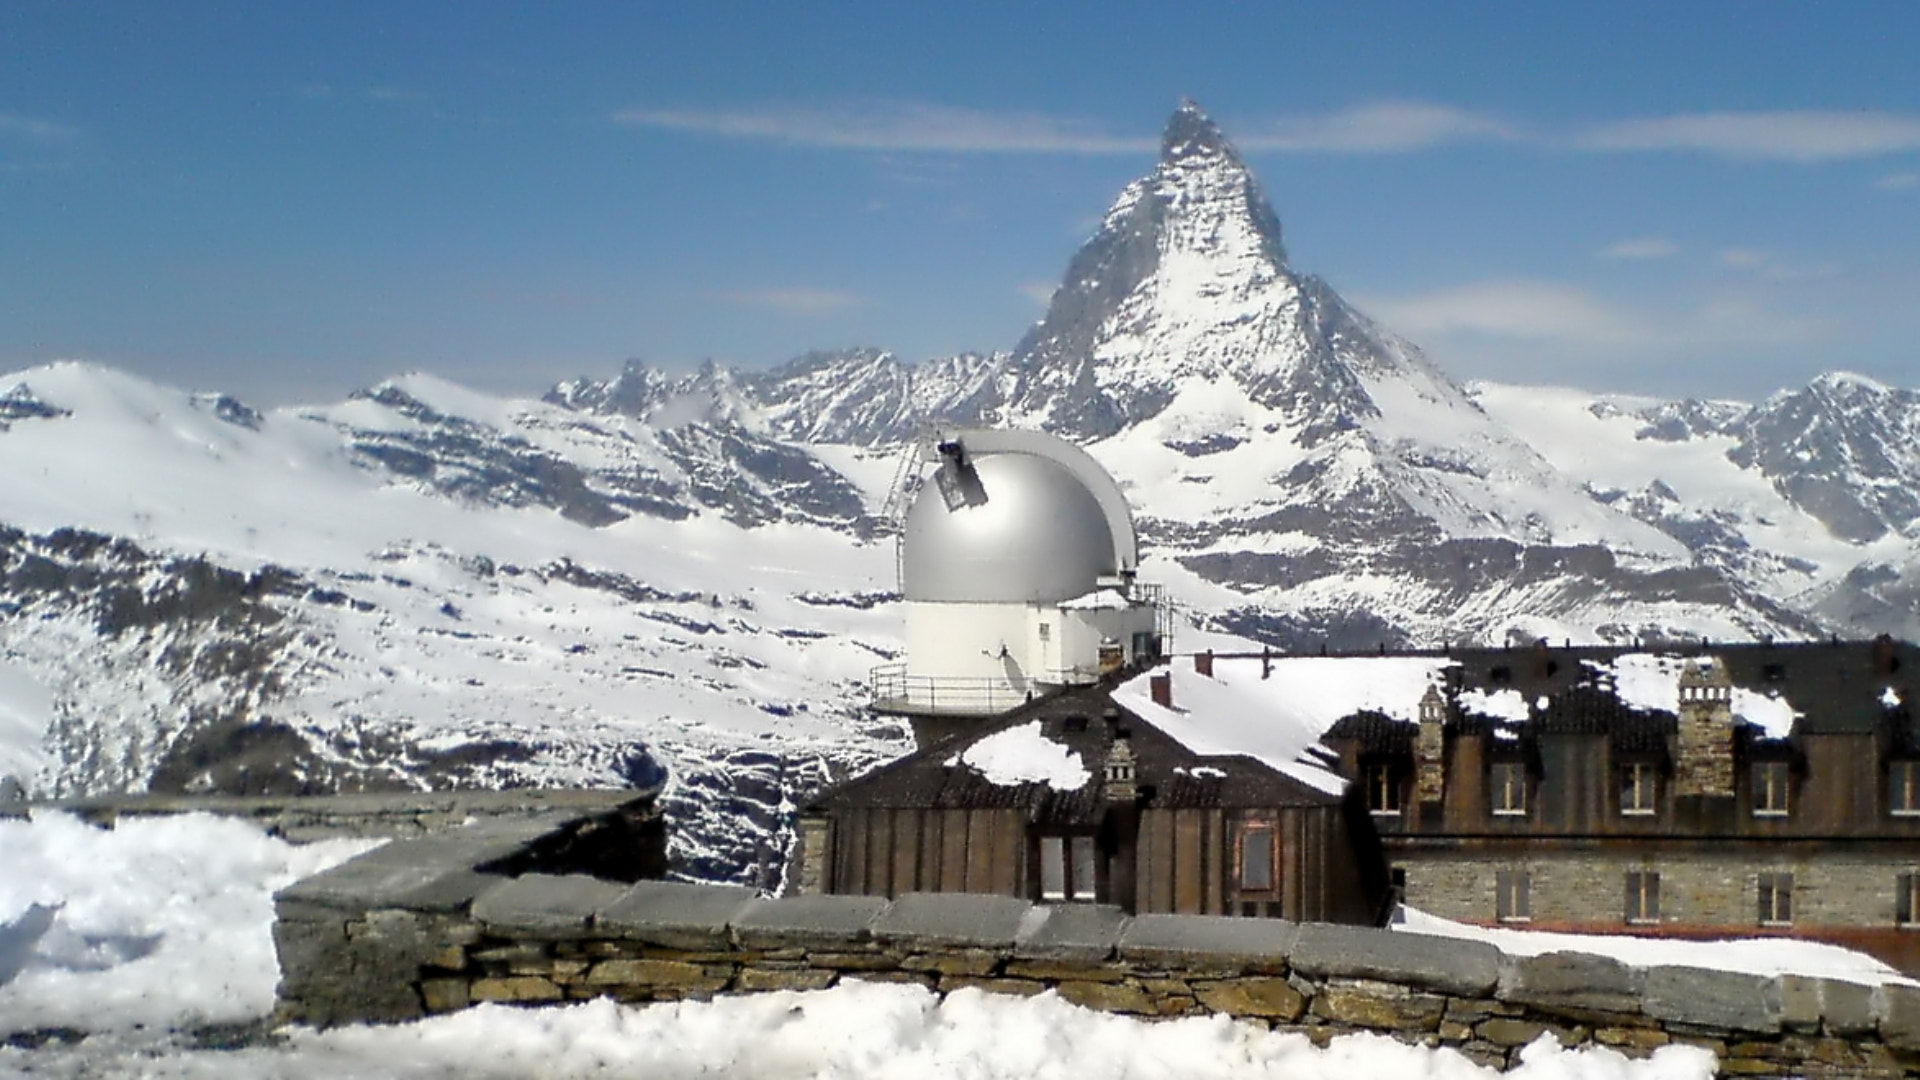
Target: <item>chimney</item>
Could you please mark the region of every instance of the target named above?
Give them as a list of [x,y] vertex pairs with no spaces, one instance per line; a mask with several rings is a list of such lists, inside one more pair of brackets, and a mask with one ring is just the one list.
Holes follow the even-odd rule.
[[1194,669],[1197,674],[1208,677],[1213,677],[1213,655],[1211,649],[1194,655]]
[[1130,731],[1116,725],[1109,747],[1104,769],[1103,795],[1106,801],[1130,804],[1136,801],[1137,795],[1135,759],[1131,747]]
[[1430,683],[1418,706],[1418,728],[1416,738],[1416,772],[1415,801],[1419,803],[1440,803],[1444,794],[1444,727],[1447,710],[1445,700],[1435,685]]
[[1172,709],[1172,698],[1171,673],[1167,672],[1150,676],[1150,691],[1153,702],[1163,708]]
[[1688,661],[1679,677],[1679,714],[1677,744],[1676,794],[1683,796],[1692,795],[1726,797],[1734,796],[1732,682],[1724,666],[1709,659],[1705,664]]
[[1262,671],[1261,678],[1264,680],[1270,679],[1272,668],[1272,652],[1270,646],[1263,646],[1262,655]]
[[1872,665],[1875,673],[1885,676],[1893,675],[1900,668],[1894,640],[1890,635],[1882,634],[1874,639],[1872,649]]

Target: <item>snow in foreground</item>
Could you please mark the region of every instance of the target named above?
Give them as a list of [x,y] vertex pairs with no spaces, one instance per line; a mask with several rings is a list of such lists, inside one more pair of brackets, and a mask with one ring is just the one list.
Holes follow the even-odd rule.
[[[1480,1078],[1496,1075],[1457,1055],[1364,1035],[1342,1036],[1326,1048],[1222,1017],[1151,1023],[1080,1009],[1050,994],[1026,1000],[962,991],[941,1000],[919,987],[851,983],[822,992],[762,994],[699,1004],[625,1007],[604,1001],[538,1011],[483,1007],[410,1025],[285,1032],[271,1044],[227,1051],[194,1047],[193,1030],[267,1016],[277,975],[270,938],[272,890],[370,846],[347,841],[295,848],[239,822],[202,815],[126,821],[110,832],[58,814],[0,823],[0,962],[0,1026],[0,1034],[60,1028],[90,1032],[75,1044],[56,1040],[36,1049],[0,1046],[0,1075],[284,1078],[689,1076],[875,1078],[937,1076],[977,1078],[1313,1077]],[[1631,1061],[1605,1048],[1566,1052],[1548,1040],[1531,1047],[1510,1075],[1535,1080],[1678,1080],[1711,1076],[1714,1061],[1705,1051],[1671,1046],[1647,1061]]]

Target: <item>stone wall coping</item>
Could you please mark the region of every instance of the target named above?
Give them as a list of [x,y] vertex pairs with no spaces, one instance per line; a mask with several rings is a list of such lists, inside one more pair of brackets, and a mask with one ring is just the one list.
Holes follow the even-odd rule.
[[1775,1034],[1782,1029],[1783,1001],[1778,978],[1686,966],[1664,965],[1644,969],[1644,992],[1641,999],[1643,1014],[1655,1019],[1744,1032]]
[[1148,914],[1135,916],[1123,929],[1116,947],[1119,958],[1153,963],[1198,962],[1237,967],[1284,965],[1300,933],[1300,924],[1276,919],[1256,919],[1194,915]]
[[1103,961],[1113,956],[1131,919],[1121,908],[1106,905],[1072,904],[1068,905],[1043,905],[1038,909],[1043,917],[1036,922],[1031,920],[1016,937],[1013,953],[1017,958],[1085,962]]
[[[361,910],[385,908],[417,908],[421,910],[446,910],[449,902],[455,909],[470,901],[484,884],[469,870],[431,862],[414,864],[401,861],[375,860],[362,856],[290,885],[275,895],[276,904],[286,902],[347,910]],[[452,879],[454,897],[448,897],[448,879]]]
[[1327,924],[1303,924],[1288,957],[1293,969],[1311,977],[1365,978],[1402,983],[1468,997],[1482,997],[1492,992],[1498,980],[1502,952],[1487,942],[1361,927]]
[[1558,951],[1532,956],[1502,956],[1499,967],[1498,999],[1553,1010],[1597,1010],[1632,1014],[1640,1012],[1640,1003],[1644,988],[1644,970],[1630,966],[1614,958],[1568,951]]
[[1011,949],[1035,905],[1025,900],[998,895],[963,893],[906,893],[897,898],[872,924],[873,936],[883,941],[907,939],[930,944],[991,949]]
[[870,940],[872,923],[890,906],[884,897],[850,895],[808,894],[781,898],[752,900],[732,918],[731,925],[735,941],[744,948],[776,948],[790,946],[864,944]]
[[729,926],[758,896],[756,891],[742,887],[644,880],[624,889],[620,896],[603,907],[595,917],[596,930],[607,935],[671,948],[692,950],[723,949],[729,945]]
[[470,909],[473,918],[493,933],[524,933],[545,939],[586,937],[593,928],[595,914],[627,893],[626,886],[584,875],[553,875],[530,873],[504,881],[475,898]]

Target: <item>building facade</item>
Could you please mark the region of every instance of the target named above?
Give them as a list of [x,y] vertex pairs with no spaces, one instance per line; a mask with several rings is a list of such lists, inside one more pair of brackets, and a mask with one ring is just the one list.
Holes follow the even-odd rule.
[[1591,647],[1461,651],[1443,657],[1408,721],[1371,711],[1342,716],[1326,733],[1345,773],[1361,786],[1406,903],[1444,918],[1562,930],[1694,937],[1778,934],[1827,941],[1867,951],[1908,972],[1920,971],[1920,746],[1912,707],[1920,649],[1884,638],[1877,641],[1703,646],[1657,651]]

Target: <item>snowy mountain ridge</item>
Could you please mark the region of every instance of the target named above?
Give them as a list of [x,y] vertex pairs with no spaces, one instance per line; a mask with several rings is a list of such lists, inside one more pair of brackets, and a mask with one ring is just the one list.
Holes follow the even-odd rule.
[[900,649],[893,545],[881,516],[910,440],[946,424],[1045,426],[1078,438],[1122,482],[1142,528],[1145,578],[1164,583],[1184,614],[1176,647],[1367,648],[1548,638],[1611,641],[1920,632],[1920,394],[1834,373],[1757,404],[1661,401],[1560,389],[1456,384],[1421,353],[1288,264],[1278,221],[1245,164],[1200,110],[1185,105],[1171,121],[1159,163],[1122,193],[1071,264],[1046,316],[1013,350],[910,363],[878,349],[809,353],[767,372],[706,366],[675,376],[632,362],[615,379],[562,381],[539,400],[493,397],[424,374],[394,378],[329,405],[261,410],[222,394],[175,391],[98,365],[59,362],[0,377],[0,767],[44,793],[143,789],[320,790],[436,784],[619,783],[665,765],[681,866],[698,876],[750,881],[777,863],[791,806],[811,788],[904,749],[905,730],[864,710],[868,670]]

